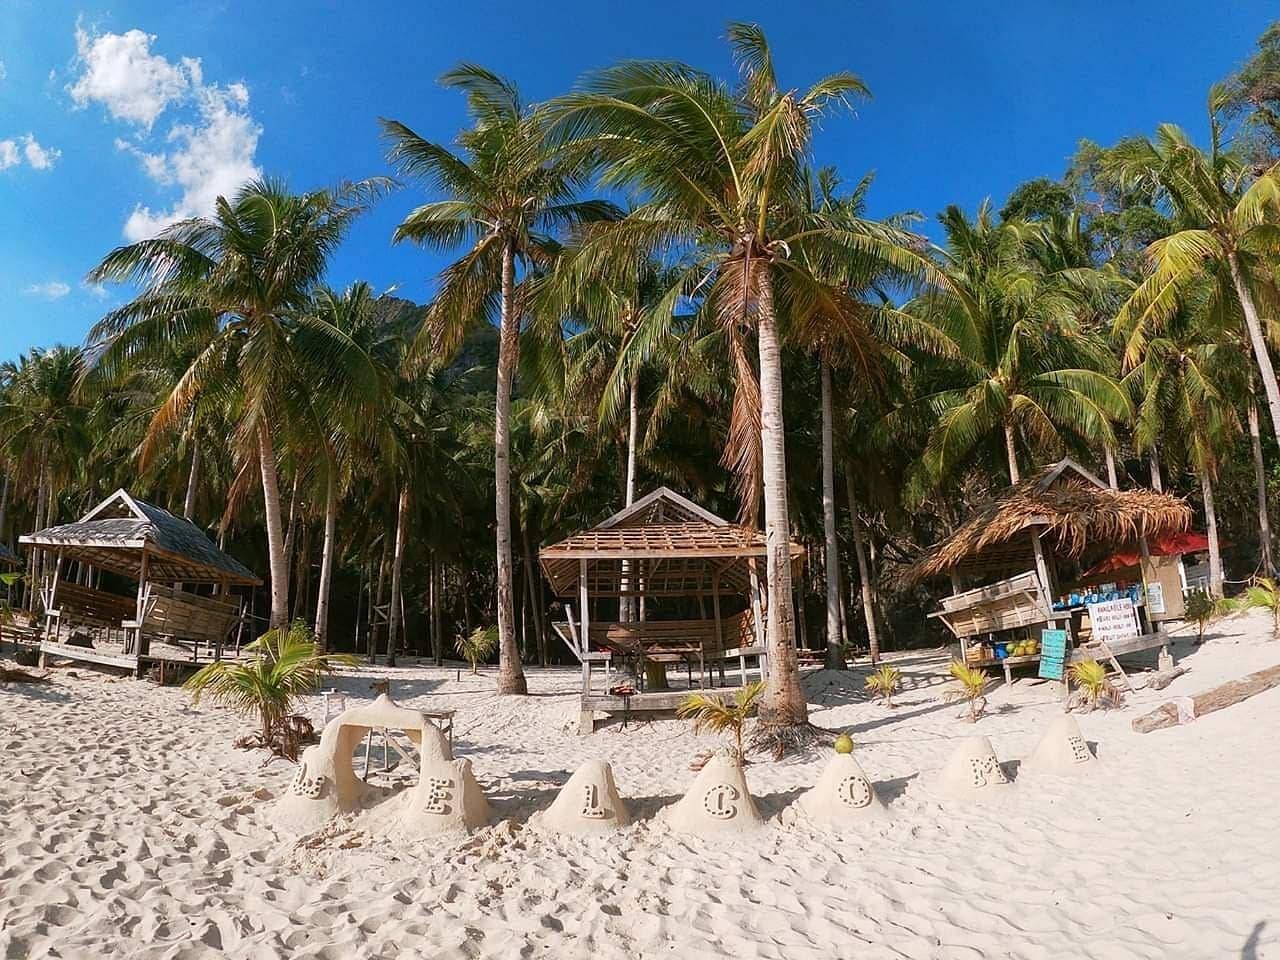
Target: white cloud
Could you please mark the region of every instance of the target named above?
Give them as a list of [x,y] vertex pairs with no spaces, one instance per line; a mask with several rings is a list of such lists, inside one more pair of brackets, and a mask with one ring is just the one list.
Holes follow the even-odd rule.
[[99,300],[104,299],[110,294],[105,286],[101,284],[82,281],[80,285],[82,290]]
[[61,151],[41,145],[31,133],[15,138],[0,140],[0,171],[19,165],[25,156],[27,164],[35,170],[49,170],[61,156]]
[[7,70],[4,61],[0,59],[0,81],[4,81],[7,77]]
[[227,87],[207,86],[199,91],[199,123],[175,125],[167,138],[173,149],[167,152],[150,153],[134,148],[149,176],[159,184],[181,187],[182,195],[170,209],[155,211],[140,203],[125,223],[124,232],[126,239],[134,241],[153,236],[174,221],[210,213],[218,196],[231,196],[245,181],[261,176],[253,158],[262,129],[245,110],[249,97],[244,84],[232,84]]
[[42,170],[50,169],[61,156],[61,151],[57,149],[44,147],[39,143],[32,134],[28,134],[21,138],[23,149],[27,162],[33,169]]
[[24,294],[31,296],[37,296],[52,300],[59,299],[66,296],[70,291],[70,286],[63,282],[55,280],[37,284],[30,285],[23,290]]
[[198,87],[201,82],[200,60],[184,58],[175,64],[149,50],[156,37],[135,29],[119,34],[92,35],[77,25],[76,34],[78,61],[84,72],[68,89],[73,101],[82,108],[93,102],[101,103],[114,118],[137,124],[148,131],[168,106],[184,97],[192,87]]
[[[139,202],[123,227],[125,238],[132,241],[150,237],[177,220],[212,213],[217,196],[232,196],[245,181],[261,175],[254,158],[262,129],[249,112],[249,91],[245,83],[205,84],[200,59],[186,57],[174,62],[151,50],[156,38],[135,28],[122,34],[92,34],[77,25],[78,68],[82,73],[68,89],[78,107],[95,101],[104,105],[111,117],[134,125],[132,138],[115,138],[116,149],[135,155],[147,176],[158,185],[180,191],[176,199],[159,209]],[[163,114],[173,118],[173,124],[162,139],[150,131]]]

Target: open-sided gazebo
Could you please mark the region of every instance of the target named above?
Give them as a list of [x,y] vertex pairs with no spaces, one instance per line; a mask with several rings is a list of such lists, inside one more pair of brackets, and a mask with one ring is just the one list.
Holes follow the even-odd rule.
[[[218,548],[200,529],[188,521],[119,490],[73,523],[56,526],[21,537],[19,541],[44,554],[44,571],[39,596],[45,620],[42,659],[52,655],[141,671],[144,660],[165,659],[149,655],[153,637],[177,645],[192,642],[192,659],[198,658],[200,643],[213,648],[215,658],[241,618],[240,602],[229,594],[232,587],[258,585],[261,579]],[[99,646],[62,643],[62,629],[88,628],[98,633]],[[100,588],[103,571],[137,583],[133,597]]]
[[[1154,626],[1160,620],[1181,615],[1183,607],[1174,557],[1151,558],[1146,542],[1174,536],[1189,528],[1192,513],[1185,500],[1168,494],[1139,489],[1113,490],[1076,462],[1066,458],[1010,488],[977,511],[948,537],[929,549],[904,574],[910,584],[949,575],[952,591],[936,614],[958,638],[969,661],[982,665],[998,662],[993,656],[972,656],[976,642],[1038,625],[1067,629],[1074,643],[1093,636],[1084,594],[1068,592],[1069,585],[1082,581],[1079,572],[1125,548],[1142,554],[1142,589],[1134,586],[1135,604],[1147,630],[1108,651],[1116,656],[1164,645],[1166,639]],[[1040,659],[1036,654],[998,658],[1008,678],[1011,666]],[[1106,655],[1088,647],[1067,655],[1071,658]]]
[[[739,681],[745,683],[750,658],[762,676],[768,670],[764,652],[766,540],[761,531],[726,521],[666,487],[658,488],[600,523],[540,551],[540,564],[554,594],[564,599],[566,618],[554,626],[583,665],[582,732],[594,730],[594,713],[652,712],[673,710],[684,691],[671,691],[664,672],[667,665],[685,665],[688,686],[713,687],[718,673],[723,682],[725,661],[737,661]],[[635,665],[635,693],[621,694],[628,686],[611,687],[612,667],[623,659]],[[604,690],[593,687],[595,666],[604,667]],[[803,548],[791,544],[792,563],[802,562]]]

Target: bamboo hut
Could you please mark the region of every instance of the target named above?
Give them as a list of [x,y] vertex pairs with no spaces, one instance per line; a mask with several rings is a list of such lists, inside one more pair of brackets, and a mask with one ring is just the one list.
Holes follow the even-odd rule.
[[[220,658],[224,644],[242,621],[240,602],[229,593],[232,587],[256,586],[262,581],[244,566],[220,550],[197,526],[120,489],[73,523],[47,528],[19,538],[38,553],[42,573],[38,599],[44,619],[41,660],[54,656],[129,669],[141,674],[146,661],[198,660],[202,644]],[[103,586],[104,577],[115,584],[132,583],[136,587],[131,596]],[[150,651],[153,639],[164,643],[164,654]],[[69,633],[74,643],[63,642],[63,631]]]
[[[746,684],[749,671],[763,677],[769,669],[765,655],[766,541],[761,531],[726,521],[666,487],[658,488],[595,526],[540,550],[540,565],[555,596],[563,599],[564,619],[552,625],[583,666],[580,732],[593,732],[596,714],[668,713],[694,685],[710,690],[718,679],[726,691],[725,662],[736,663],[738,683]],[[666,673],[667,666],[685,666],[687,689],[672,691]],[[614,685],[615,667],[629,667],[633,678]],[[793,565],[803,562],[803,549],[793,542],[790,549]]]
[[[953,590],[934,617],[940,618],[959,640],[966,660],[977,665],[1001,664],[1009,681],[1012,666],[1041,660],[1032,628],[1040,626],[1068,632],[1069,660],[1101,655],[1108,658],[1164,645],[1158,622],[1180,616],[1184,610],[1175,567],[1149,555],[1146,543],[1185,532],[1191,521],[1191,509],[1181,498],[1148,490],[1113,490],[1073,460],[1065,459],[1014,486],[975,513],[951,535],[925,552],[903,575],[909,584],[948,575]],[[1091,604],[1119,602],[1127,597],[1134,605],[1139,634],[1099,651],[1090,614]],[[1071,590],[1083,580],[1079,572],[1125,548],[1142,554],[1142,584],[1098,584],[1088,592]],[[1011,656],[1010,645],[1025,652]]]

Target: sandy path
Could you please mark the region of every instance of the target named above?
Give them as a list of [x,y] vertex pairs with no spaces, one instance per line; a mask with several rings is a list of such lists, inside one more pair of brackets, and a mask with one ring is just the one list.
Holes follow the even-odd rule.
[[[808,679],[817,724],[850,729],[859,744],[857,757],[889,804],[892,821],[842,837],[774,822],[751,843],[702,841],[669,835],[650,818],[688,785],[690,756],[714,744],[673,721],[605,728],[589,739],[576,736],[575,673],[533,671],[530,699],[498,699],[491,674],[477,679],[428,667],[396,670],[395,693],[408,706],[457,709],[457,754],[470,757],[495,808],[494,825],[465,838],[399,848],[346,822],[298,844],[273,826],[271,801],[291,779],[293,767],[229,747],[242,725],[216,707],[193,709],[180,691],[61,669],[53,686],[0,689],[0,949],[6,957],[688,957],[1137,958],[1280,957],[1280,833],[1274,826],[1280,789],[1280,689],[1180,728],[1138,737],[1128,722],[1147,706],[1280,661],[1280,644],[1266,640],[1268,622],[1252,618],[1221,625],[1205,648],[1178,645],[1192,671],[1163,693],[1140,691],[1123,711],[1082,717],[1082,728],[1104,762],[1093,780],[1023,780],[999,808],[936,800],[927,785],[958,739],[976,731],[940,700],[942,658],[932,654],[903,658],[909,686],[890,711],[860,694],[861,674],[817,673]],[[582,760],[609,759],[639,822],[608,842],[549,838],[522,827]],[[992,714],[977,725],[1005,761],[1026,756],[1059,706],[1049,686],[1024,681],[992,694]],[[776,815],[818,777],[822,756],[750,766],[748,778],[766,816]],[[371,673],[344,675],[338,685],[365,697]]]

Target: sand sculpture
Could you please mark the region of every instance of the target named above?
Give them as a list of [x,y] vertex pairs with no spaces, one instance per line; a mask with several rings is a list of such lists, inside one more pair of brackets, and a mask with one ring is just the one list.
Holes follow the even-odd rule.
[[857,822],[888,817],[887,808],[878,797],[870,780],[850,753],[835,753],[814,786],[804,793],[798,801],[801,810],[814,822],[834,827],[846,826]]
[[1053,721],[1029,758],[1020,766],[1020,771],[1063,776],[1092,772],[1097,767],[1097,761],[1084,738],[1076,718],[1069,714],[1064,714]]
[[954,799],[979,800],[1007,791],[1012,785],[1001,768],[988,738],[984,736],[973,736],[962,741],[938,775],[934,785],[940,795]]
[[401,707],[383,693],[371,703],[346,710],[326,724],[319,743],[308,748],[303,754],[293,781],[279,803],[282,820],[297,832],[310,832],[339,814],[356,812],[385,799],[389,791],[367,784],[356,776],[351,761],[356,746],[371,729],[397,729],[405,732],[418,751],[421,763],[419,783],[407,794],[400,820],[413,832],[434,832],[463,825],[473,826],[487,819],[487,805],[466,760],[454,761],[446,738],[436,726],[419,711]]
[[531,824],[554,832],[583,835],[607,833],[631,824],[630,813],[617,788],[610,764],[599,760],[588,760],[580,766],[561,789],[552,805],[545,811],[535,814]]
[[763,820],[750,794],[740,760],[722,751],[712,756],[698,774],[682,799],[669,809],[668,822],[671,829],[677,832],[697,834],[745,832],[763,827]]

